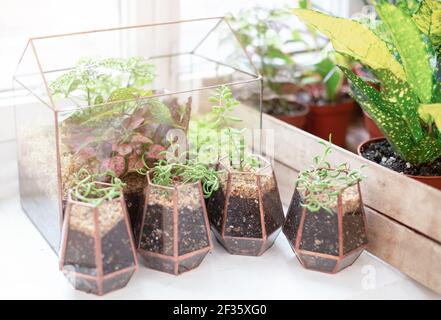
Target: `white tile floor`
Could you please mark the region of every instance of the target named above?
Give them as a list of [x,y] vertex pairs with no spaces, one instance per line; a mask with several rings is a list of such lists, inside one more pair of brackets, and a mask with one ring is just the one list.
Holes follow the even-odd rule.
[[[261,257],[245,257],[228,255],[217,243],[212,253],[208,255],[199,268],[177,277],[141,267],[126,287],[103,298],[128,299],[273,299],[363,299],[367,298],[384,299],[392,298],[403,299],[440,299],[440,296],[423,287],[386,264],[367,253],[363,254],[353,266],[335,275],[328,275],[306,270],[302,268],[293,254],[285,238],[281,235],[273,247]],[[15,143],[11,141],[0,143],[0,279],[0,299],[22,298],[57,299],[94,299],[98,297],[75,291],[59,271],[57,258],[21,210],[19,203],[15,148]]]

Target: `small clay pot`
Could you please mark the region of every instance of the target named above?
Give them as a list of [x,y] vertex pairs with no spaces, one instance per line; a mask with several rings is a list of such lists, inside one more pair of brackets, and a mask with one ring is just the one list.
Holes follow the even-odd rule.
[[384,137],[383,133],[380,130],[376,124],[370,116],[365,112],[363,112],[363,118],[365,126],[369,134],[370,138],[383,137]]
[[[123,195],[112,200],[106,200],[97,206],[87,203],[73,200],[69,192],[66,208],[60,252],[60,269],[77,290],[100,295],[119,289],[125,286],[138,267],[138,263],[129,220]],[[104,186],[109,185],[102,182]]]
[[[263,109],[267,109],[269,114],[280,120],[292,125],[296,127],[301,129],[305,129],[307,122],[307,118],[309,111],[309,107],[305,105],[300,104],[294,101],[290,101],[289,99],[279,98],[274,98],[267,100],[263,101],[264,105],[268,103],[269,107]],[[286,114],[281,114],[281,110],[285,111],[285,109],[288,109]],[[286,105],[283,107],[279,107],[277,106],[282,104],[282,103]],[[283,99],[283,102],[280,100]]]
[[143,214],[138,231],[137,251],[141,255],[143,264],[148,267],[156,270],[176,275],[192,270],[199,266],[203,259],[212,248],[212,244],[209,225],[205,203],[200,182],[184,184],[177,184],[172,187],[158,185],[151,182],[152,171],[147,176],[148,184],[145,190],[145,202]]
[[[406,176],[416,180],[420,182],[435,188],[439,190],[441,190],[441,176],[421,176],[407,175],[406,173]],[[358,146],[357,152],[359,156],[363,157],[363,151],[369,144],[380,141],[385,140],[387,140],[383,137],[376,137],[378,138],[373,138],[366,141],[362,143]]]
[[367,227],[359,184],[346,188],[338,195],[335,204],[331,209],[332,213],[322,209],[317,212],[311,212],[300,204],[304,203],[300,192],[296,189],[291,201],[283,228],[284,233],[302,266],[306,268],[327,273],[335,273],[351,265],[364,250],[368,242],[366,233]]
[[211,227],[219,243],[231,254],[259,256],[272,246],[279,233],[284,220],[283,209],[274,173],[269,162],[262,157],[258,157],[261,166],[255,171],[238,171],[231,167],[228,158],[221,159],[219,165],[221,184],[221,188],[215,192],[208,202],[208,210]]
[[310,105],[310,111],[308,117],[308,123],[307,128],[309,132],[325,140],[329,140],[329,135],[332,134],[332,142],[339,146],[345,146],[347,130],[349,126],[355,105],[355,101],[349,98],[340,102],[332,104],[322,105]]

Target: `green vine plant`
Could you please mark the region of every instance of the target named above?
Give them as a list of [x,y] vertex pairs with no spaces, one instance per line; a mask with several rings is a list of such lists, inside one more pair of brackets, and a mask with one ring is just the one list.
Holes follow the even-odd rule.
[[171,163],[164,159],[158,161],[152,171],[152,183],[164,186],[171,187],[177,184],[183,184],[194,183],[199,181],[201,182],[204,198],[209,198],[213,193],[219,189],[220,183],[217,171],[211,168],[209,168],[204,164],[190,161],[184,164],[179,162]]
[[338,195],[348,188],[355,185],[366,177],[361,172],[362,167],[358,170],[351,170],[347,163],[342,163],[334,168],[326,159],[332,152],[332,144],[330,138],[329,143],[318,142],[324,146],[324,150],[322,155],[318,155],[313,158],[313,164],[310,169],[300,172],[296,183],[297,189],[302,196],[302,201],[301,206],[312,212],[317,212],[322,209],[332,214],[332,209],[337,202]]
[[[105,201],[109,201],[121,196],[123,188],[125,185],[111,170],[104,173],[90,173],[86,168],[82,168],[76,173],[72,182],[71,195],[73,200],[87,203],[98,206]],[[109,181],[107,185],[100,184],[100,181]]]
[[[247,153],[244,133],[246,129],[241,129],[234,127],[243,120],[233,115],[236,109],[240,107],[240,103],[233,95],[231,89],[226,85],[216,89],[215,94],[208,98],[212,108],[210,112],[205,116],[193,121],[189,135],[189,139],[191,148],[190,155],[192,158],[196,158],[201,162],[209,164],[215,163],[223,157],[227,157],[231,165],[242,170],[248,168],[252,168],[256,169],[258,166],[258,161],[253,157]],[[212,158],[215,154],[215,159]]]
[[441,157],[441,10],[441,0],[397,0],[395,5],[383,0],[373,1],[379,20],[368,25],[364,22],[330,16],[313,10],[294,9],[294,13],[311,27],[316,29],[329,38],[336,52],[359,62],[373,73],[380,83],[381,91],[379,92],[363,79],[344,66],[339,66],[350,82],[353,96],[365,112],[369,114],[383,133],[395,151],[405,161],[417,166],[430,164]]

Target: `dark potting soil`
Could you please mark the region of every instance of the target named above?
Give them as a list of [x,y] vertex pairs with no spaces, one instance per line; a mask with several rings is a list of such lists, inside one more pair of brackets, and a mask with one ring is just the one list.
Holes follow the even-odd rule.
[[351,213],[345,213],[343,216],[343,253],[345,254],[358,248],[367,243],[367,237],[365,228],[363,215],[361,209]]
[[95,248],[95,241],[93,237],[76,230],[70,229],[68,232],[68,236],[65,254],[64,263],[64,267],[70,271],[94,276],[98,273],[96,271]]
[[225,227],[225,236],[252,238],[262,238],[262,229],[260,217],[260,208],[258,199],[254,198],[247,198],[234,195],[230,195],[227,211],[227,219]]
[[263,101],[263,112],[272,115],[284,115],[295,116],[304,113],[306,110],[306,106],[293,101],[288,101],[281,99],[272,99]]
[[301,204],[301,198],[299,193],[296,189],[292,198],[290,205],[288,209],[287,216],[285,222],[283,226],[283,232],[288,240],[292,248],[294,248],[296,243],[296,239],[300,223],[302,213],[303,209],[300,204]]
[[208,215],[210,223],[210,225],[218,231],[218,233],[221,233],[222,226],[223,220],[223,214],[225,203],[225,195],[224,186],[223,186],[216,191],[215,191],[213,195],[208,199],[207,208]]
[[181,255],[201,249],[209,246],[208,238],[208,234],[209,230],[207,230],[205,223],[203,207],[195,208],[184,207],[179,209],[178,214],[178,254]]
[[139,242],[138,236],[140,228],[140,221],[142,216],[144,203],[144,189],[147,183],[146,181],[146,177],[135,172],[131,172],[122,177],[122,181],[127,184],[124,189],[124,196],[129,216],[133,234],[135,239],[135,243]]
[[322,209],[314,213],[307,211],[305,215],[302,237],[300,243],[300,249],[320,253],[338,256],[339,254],[339,244],[338,221],[338,217],[337,213],[331,214]]
[[273,189],[266,192],[264,192],[262,197],[264,212],[264,220],[266,232],[267,236],[269,236],[283,225],[284,219],[283,207],[280,198],[279,193],[277,189]]
[[364,148],[361,152],[364,158],[365,158],[397,172],[409,175],[422,176],[441,176],[441,157],[429,165],[425,165],[415,166],[401,159],[399,155],[395,153],[387,140],[381,140],[373,142],[366,146]]
[[[104,236],[101,240],[102,255],[103,263],[103,271],[104,275],[135,265],[135,262],[127,228],[123,218],[108,232]],[[70,229],[68,233],[68,241],[65,256],[64,265],[79,273],[91,275],[96,275],[95,248],[95,242],[94,238],[79,231]]]
[[173,256],[173,207],[166,207],[156,203],[147,205],[146,214],[144,218],[144,223],[142,227],[142,233],[140,236],[140,248],[144,250],[170,256]]
[[[144,250],[169,256],[173,256],[174,251],[173,215],[173,209],[159,204],[148,205],[143,228],[143,232],[141,236],[141,244],[140,248]],[[201,207],[195,208],[190,208],[186,206],[178,209],[178,254],[183,255],[209,246],[208,237],[208,231],[205,224],[204,213]]]
[[122,219],[108,232],[107,232],[101,240],[103,267],[103,272],[105,275],[128,267],[135,266],[135,262],[129,235],[130,230],[128,230],[124,219]]

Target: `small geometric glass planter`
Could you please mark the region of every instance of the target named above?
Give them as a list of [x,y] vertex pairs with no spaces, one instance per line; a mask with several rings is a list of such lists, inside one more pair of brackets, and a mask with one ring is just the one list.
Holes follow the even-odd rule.
[[235,170],[231,165],[228,157],[222,158],[219,163],[221,186],[208,201],[208,209],[211,226],[217,239],[229,253],[242,255],[259,256],[272,246],[279,233],[284,220],[283,209],[275,176],[270,163],[265,159],[256,155],[251,155],[259,161],[259,168],[254,171],[243,171]]
[[322,208],[316,212],[312,212],[301,206],[303,202],[301,194],[296,187],[283,228],[283,231],[298,259],[305,268],[328,273],[335,273],[351,265],[364,250],[368,242],[366,233],[367,227],[359,183],[345,189],[338,194],[335,204],[330,208],[332,213]]
[[[74,200],[69,192],[63,226],[63,231],[60,256],[60,269],[77,290],[100,295],[119,289],[125,286],[138,267],[138,262],[125,202],[122,195],[111,200],[105,200],[97,205]],[[106,183],[96,183],[102,186],[111,186]]]
[[143,264],[150,268],[176,275],[189,271],[199,266],[206,255],[212,248],[212,244],[209,225],[205,203],[200,182],[184,184],[177,184],[173,187],[158,185],[151,182],[151,171],[147,175],[148,185],[145,191],[145,200],[144,212],[137,230],[138,235],[137,250],[142,257]]

